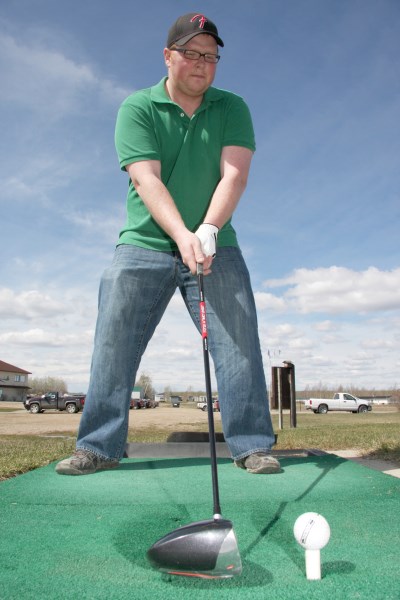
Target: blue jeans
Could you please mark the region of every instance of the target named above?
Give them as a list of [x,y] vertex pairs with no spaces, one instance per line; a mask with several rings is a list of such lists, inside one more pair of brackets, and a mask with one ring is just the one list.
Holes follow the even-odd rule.
[[[120,459],[123,455],[127,436],[130,398],[142,355],[178,286],[194,324],[199,329],[199,301],[197,280],[183,263],[178,253],[167,253],[149,250],[131,245],[117,246],[111,267],[105,270],[100,285],[99,306],[89,387],[79,429],[77,448],[89,450],[106,459]],[[267,392],[257,327],[256,310],[248,272],[240,250],[233,247],[219,248],[212,266],[212,273],[204,278],[205,297],[207,314],[209,349],[214,363],[224,436],[233,458],[238,459],[257,451],[269,451],[275,441],[268,404]]]

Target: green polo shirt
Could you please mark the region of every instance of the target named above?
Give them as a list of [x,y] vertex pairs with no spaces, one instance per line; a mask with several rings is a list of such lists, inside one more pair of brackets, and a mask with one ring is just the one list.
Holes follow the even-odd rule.
[[[161,162],[161,178],[171,195],[188,229],[194,232],[202,222],[214,192],[221,178],[220,167],[221,152],[224,146],[240,146],[255,150],[254,134],[250,112],[243,99],[232,93],[211,87],[206,91],[202,104],[191,118],[165,94],[165,78],[153,87],[133,93],[122,104],[118,113],[115,136],[115,141],[121,169],[132,163],[147,160],[156,160]],[[129,180],[126,223],[120,233],[118,244],[131,244],[160,251],[178,250],[176,244],[160,227],[152,217],[132,184]],[[218,237],[218,246],[238,246],[236,234],[229,220],[220,231]]]

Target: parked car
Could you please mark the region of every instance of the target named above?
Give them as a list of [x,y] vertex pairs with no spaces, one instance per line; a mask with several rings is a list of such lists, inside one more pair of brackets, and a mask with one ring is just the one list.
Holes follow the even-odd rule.
[[356,413],[365,413],[372,410],[372,404],[370,400],[361,399],[349,393],[335,393],[332,399],[312,398],[305,401],[305,407],[308,411],[313,409],[314,413],[325,414],[329,411],[346,411]]
[[[201,409],[203,411],[207,411],[207,402],[198,402],[197,404],[197,408]],[[219,400],[214,400],[213,403],[213,411],[216,412],[220,412],[220,409]]]
[[130,409],[134,409],[149,408],[155,408],[159,406],[159,402],[155,400],[149,399],[145,399],[131,398],[130,403]]
[[142,408],[146,408],[145,401],[144,399],[136,398],[131,398],[130,403],[130,409],[134,409],[137,410]]
[[71,414],[79,412],[84,407],[85,395],[72,395],[62,394],[58,392],[49,392],[45,394],[37,396],[29,396],[23,403],[25,409],[33,414],[42,413],[46,410],[51,410],[66,411]]
[[155,400],[149,399],[145,399],[145,407],[148,408],[155,408],[159,406],[159,402]]

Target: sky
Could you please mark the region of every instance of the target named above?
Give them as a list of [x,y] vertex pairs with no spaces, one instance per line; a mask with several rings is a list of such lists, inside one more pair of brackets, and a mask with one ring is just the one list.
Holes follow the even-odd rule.
[[[0,359],[31,372],[33,377],[59,377],[66,381],[69,391],[87,392],[97,307],[99,277],[111,261],[125,213],[127,175],[120,170],[114,146],[115,119],[120,103],[136,90],[156,84],[166,73],[162,54],[169,28],[179,15],[196,10],[216,22],[224,45],[214,85],[240,94],[251,108],[257,144],[248,185],[233,220],[250,273],[258,310],[260,338],[268,383],[271,366],[289,360],[295,364],[297,390],[316,385],[386,389],[400,386],[400,75],[400,2],[396,0],[230,0],[186,2],[179,0],[156,0],[147,3],[130,0],[2,0],[0,12]],[[172,300],[146,352],[138,373],[148,373],[156,391],[204,389],[202,346],[178,293]]]

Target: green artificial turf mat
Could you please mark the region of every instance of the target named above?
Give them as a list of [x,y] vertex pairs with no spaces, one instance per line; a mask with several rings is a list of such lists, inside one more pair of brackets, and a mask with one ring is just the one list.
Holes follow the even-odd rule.
[[[184,524],[212,517],[211,473],[208,459],[125,459],[119,469],[81,477],[60,476],[55,473],[54,464],[0,483],[0,600],[44,599],[201,600],[214,597],[220,600],[265,600],[337,599],[400,600],[400,480],[333,456],[281,459],[283,473],[275,475],[252,475],[234,467],[231,460],[219,459],[219,483],[223,516],[233,521],[243,563],[243,575],[229,580],[204,580],[163,575],[151,568],[146,558],[146,551],[158,538]],[[311,511],[320,512],[331,525],[331,541],[321,552],[322,576],[321,581],[308,581],[305,576],[304,552],[293,538],[293,525],[298,515]]]

